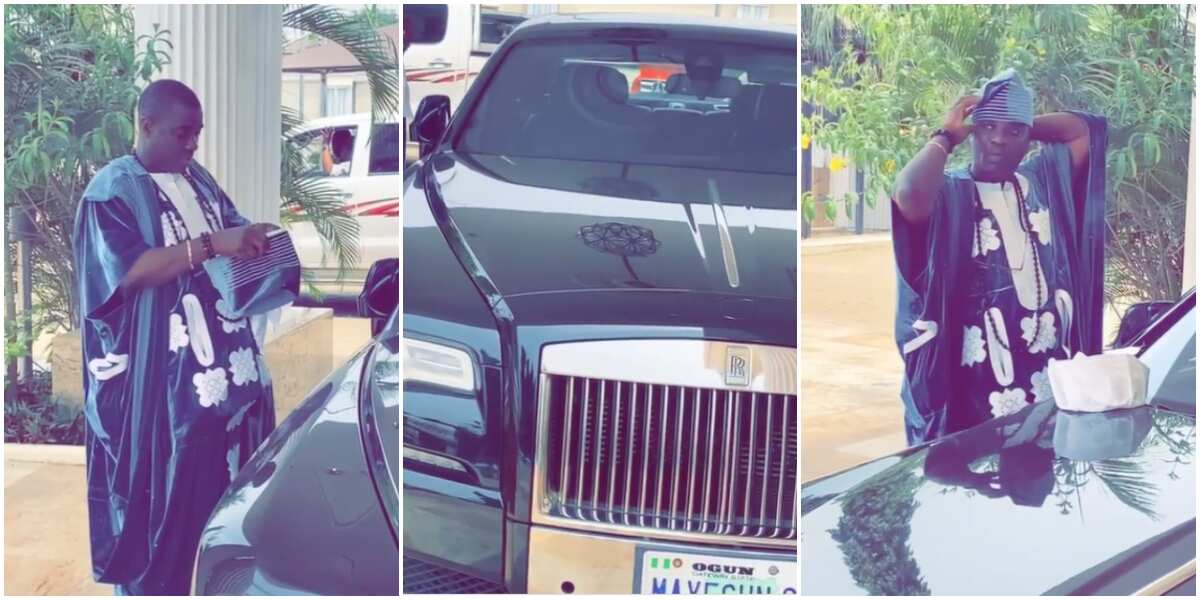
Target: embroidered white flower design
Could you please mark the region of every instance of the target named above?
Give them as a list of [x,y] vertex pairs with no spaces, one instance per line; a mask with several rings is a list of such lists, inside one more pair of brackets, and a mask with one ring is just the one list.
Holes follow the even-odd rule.
[[247,324],[247,318],[231,321],[219,316],[223,331],[228,334],[239,331],[245,328]]
[[964,328],[964,338],[961,364],[964,366],[970,366],[984,361],[987,357],[986,346],[982,329],[977,326],[969,326]]
[[161,215],[161,221],[162,233],[164,240],[164,246],[171,246],[177,244],[179,240],[177,238],[169,216],[165,211]]
[[93,359],[88,362],[88,369],[98,381],[106,381],[126,371],[128,367],[129,357],[128,353],[119,355],[111,353],[107,353],[104,357]]
[[[1026,317],[1021,320],[1022,336],[1028,346],[1030,353],[1040,353],[1051,349],[1055,346],[1056,338],[1056,331],[1054,313],[1050,312],[1041,312],[1040,317],[1040,329],[1038,326],[1034,316]],[[1034,339],[1036,329],[1037,339]]]
[[1050,214],[1048,209],[1042,209],[1029,213],[1029,218],[1031,226],[1037,236],[1039,242],[1043,245],[1050,245],[1052,233],[1050,218]]
[[265,386],[271,384],[271,377],[266,363],[265,356],[260,354],[257,358],[258,368],[259,368],[260,382]]
[[1001,391],[994,391],[989,396],[989,403],[991,407],[993,417],[1000,417],[1018,412],[1028,404],[1025,390],[1018,388],[1014,388]]
[[1048,375],[1048,367],[1033,373],[1030,380],[1031,389],[1034,395],[1034,402],[1040,402],[1054,399],[1052,389]]
[[179,349],[187,346],[190,340],[187,331],[187,326],[184,322],[182,315],[172,313],[170,316],[170,343],[169,341],[170,350],[177,353]]
[[228,391],[228,382],[225,368],[217,367],[193,375],[193,383],[196,389],[200,405],[207,408],[218,405],[227,399]]
[[251,381],[258,381],[259,375],[254,352],[248,346],[234,351],[230,355],[230,370],[233,376],[233,381],[234,385],[242,386]]
[[[976,232],[975,239],[973,244],[972,257],[979,256],[981,252],[985,257],[988,252],[998,250],[1001,245],[998,231],[994,226],[992,219],[988,217],[985,217],[980,220],[979,227]],[[981,248],[980,237],[982,237],[982,251]]]

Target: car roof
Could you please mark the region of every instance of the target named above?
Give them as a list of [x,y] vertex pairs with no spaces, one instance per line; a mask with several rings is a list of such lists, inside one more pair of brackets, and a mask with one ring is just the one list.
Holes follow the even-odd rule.
[[1038,402],[1012,415],[801,485],[802,593],[812,595],[1042,594],[1067,595],[1084,592],[1125,595],[1141,589],[1135,578],[1111,578],[1114,561],[1149,560],[1149,547],[1169,548],[1153,559],[1176,566],[1194,558],[1194,545],[1182,552],[1168,543],[1181,529],[1194,528],[1195,444],[1178,442],[1194,436],[1195,416],[1150,406],[1103,413],[1074,413],[1059,410],[1052,402]]
[[[301,124],[299,128],[301,131],[327,127],[333,127],[345,125],[359,125],[370,122],[371,114],[368,112],[347,114],[323,117],[306,121]],[[395,118],[385,118],[380,121],[382,123],[390,123],[395,122]]]
[[686,35],[710,35],[719,39],[732,38],[742,39],[747,38],[770,43],[795,44],[797,34],[795,26],[747,19],[732,19],[664,14],[620,13],[582,13],[578,14],[554,14],[531,18],[523,22],[506,38],[505,42],[531,38],[550,37],[566,34],[586,35],[591,32],[612,28],[649,27],[664,31],[669,35],[675,33]]

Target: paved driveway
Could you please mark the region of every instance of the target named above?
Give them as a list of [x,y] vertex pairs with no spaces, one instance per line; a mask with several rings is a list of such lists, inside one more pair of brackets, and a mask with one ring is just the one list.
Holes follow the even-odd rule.
[[890,236],[886,234],[805,239],[801,246],[802,289],[800,311],[801,335],[801,482],[849,467],[905,447],[899,391],[902,365],[892,338],[895,287]]

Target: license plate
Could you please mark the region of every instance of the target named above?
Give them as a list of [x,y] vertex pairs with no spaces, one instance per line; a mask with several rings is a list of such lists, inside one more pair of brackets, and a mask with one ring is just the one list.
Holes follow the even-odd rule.
[[716,554],[710,555],[645,549],[640,552],[640,564],[634,586],[634,593],[654,594],[796,594],[798,577],[796,561],[750,558]]

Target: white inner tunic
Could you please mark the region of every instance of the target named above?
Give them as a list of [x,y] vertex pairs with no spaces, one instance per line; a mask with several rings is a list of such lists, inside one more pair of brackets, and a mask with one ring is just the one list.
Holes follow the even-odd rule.
[[[1011,272],[1013,283],[1020,305],[1030,311],[1042,308],[1038,303],[1039,295],[1043,305],[1049,300],[1046,280],[1038,262],[1034,260],[1029,239],[1020,222],[1020,201],[1013,186],[999,183],[976,181],[982,207],[991,212],[999,229],[1006,261]],[[1017,178],[1027,197],[1031,188],[1027,179],[1018,173]]]
[[[196,238],[203,233],[212,231],[200,205],[194,190],[182,174],[169,172],[151,173],[151,176],[182,217],[186,228],[186,234],[189,239]],[[164,223],[164,239],[170,241],[175,237],[174,231],[168,232],[169,223]]]

